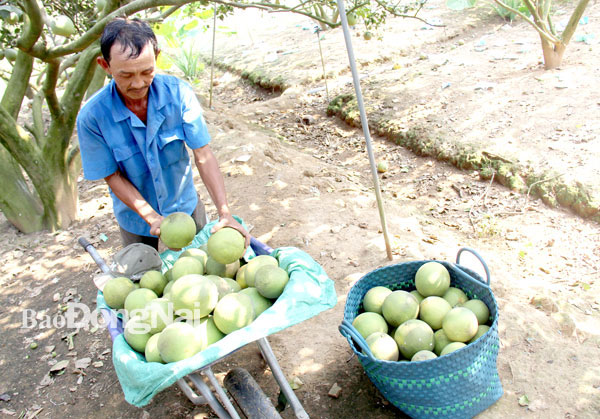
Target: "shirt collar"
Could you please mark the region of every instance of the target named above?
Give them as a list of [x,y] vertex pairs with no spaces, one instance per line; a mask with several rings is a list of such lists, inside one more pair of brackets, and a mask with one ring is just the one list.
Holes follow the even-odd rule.
[[[161,109],[168,104],[168,97],[165,92],[161,75],[157,74],[152,83],[149,90],[148,109],[154,107],[156,111]],[[112,116],[115,122],[119,122],[131,117],[131,112],[125,105],[118,92],[114,79],[110,83],[110,89],[113,105],[111,112],[112,112]]]

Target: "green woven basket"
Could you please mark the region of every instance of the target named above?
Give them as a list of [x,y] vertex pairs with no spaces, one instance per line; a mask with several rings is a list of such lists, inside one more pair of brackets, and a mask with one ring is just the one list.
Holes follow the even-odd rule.
[[[496,362],[499,348],[497,303],[489,287],[489,271],[483,259],[473,249],[463,248],[458,251],[456,264],[441,262],[449,271],[452,286],[462,289],[469,298],[478,298],[486,303],[490,311],[490,330],[474,342],[452,353],[430,360],[415,362],[394,362],[375,359],[364,340],[352,325],[353,320],[362,310],[362,300],[368,290],[376,286],[385,286],[393,290],[400,289],[410,291],[415,289],[414,278],[419,267],[428,261],[413,261],[382,267],[367,274],[358,281],[349,292],[345,306],[344,319],[339,329],[359,359],[367,375],[387,400],[403,412],[414,418],[465,418],[474,416],[487,408],[500,398],[503,393],[497,370]],[[479,258],[486,271],[487,283],[476,273],[458,264],[462,251],[469,251]]]

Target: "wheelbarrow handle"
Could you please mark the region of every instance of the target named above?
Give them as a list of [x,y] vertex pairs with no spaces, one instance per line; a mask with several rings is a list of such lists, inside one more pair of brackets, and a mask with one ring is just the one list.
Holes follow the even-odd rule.
[[109,267],[91,243],[84,237],[79,237],[78,242],[84,249],[85,251],[89,253],[92,258],[104,273],[111,274],[111,271]]

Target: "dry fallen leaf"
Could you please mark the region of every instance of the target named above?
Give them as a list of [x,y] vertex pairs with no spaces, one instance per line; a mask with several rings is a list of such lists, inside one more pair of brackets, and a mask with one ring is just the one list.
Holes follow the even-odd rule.
[[90,364],[91,362],[91,358],[87,357],[83,358],[82,358],[75,361],[75,368],[78,369],[83,369],[87,368]]
[[64,360],[58,362],[50,368],[49,372],[51,373],[53,372],[57,372],[65,369],[68,365],[70,361],[68,360]]

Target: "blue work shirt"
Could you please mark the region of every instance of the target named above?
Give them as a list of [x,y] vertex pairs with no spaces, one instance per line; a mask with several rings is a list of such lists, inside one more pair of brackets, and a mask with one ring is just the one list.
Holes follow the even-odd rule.
[[[89,180],[103,179],[119,170],[138,190],[147,202],[162,216],[178,211],[191,214],[197,205],[198,197],[193,182],[193,173],[186,145],[192,149],[200,148],[209,143],[210,137],[202,113],[201,107],[190,85],[175,77],[157,74],[149,88],[146,125],[133,112],[126,107],[118,93],[114,80],[100,90],[84,104],[77,118],[77,127],[84,177]],[[150,226],[137,214],[116,197],[111,189],[114,213],[119,224],[125,230],[138,235],[150,236]]]

